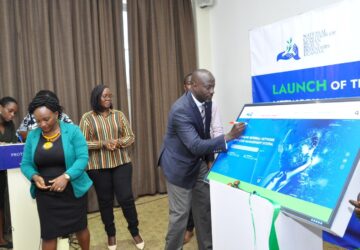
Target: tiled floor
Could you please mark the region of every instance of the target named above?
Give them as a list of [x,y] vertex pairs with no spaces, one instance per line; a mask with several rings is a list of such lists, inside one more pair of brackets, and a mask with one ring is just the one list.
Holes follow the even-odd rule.
[[[146,244],[145,249],[149,250],[153,249],[154,250],[164,249],[164,240],[167,227],[168,210],[167,195],[157,195],[155,196],[147,196],[138,199],[136,203],[140,225],[139,226],[140,232]],[[91,235],[91,250],[107,250],[106,243],[107,238],[102,225],[99,213],[94,213],[89,215],[89,228]],[[130,234],[127,230],[127,224],[119,208],[115,208],[115,213],[117,236],[117,241],[118,249],[136,249],[133,242]],[[196,250],[196,240],[192,239],[183,250]]]

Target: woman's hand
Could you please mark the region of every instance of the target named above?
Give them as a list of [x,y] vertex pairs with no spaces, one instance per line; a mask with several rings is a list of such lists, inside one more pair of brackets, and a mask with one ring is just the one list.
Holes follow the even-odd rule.
[[116,149],[117,144],[117,140],[113,139],[110,139],[105,141],[104,140],[103,144],[106,149],[112,151]]
[[65,176],[64,173],[56,178],[48,181],[51,183],[50,191],[53,191],[60,192],[64,191],[69,181]]
[[34,175],[32,178],[32,179],[34,182],[37,188],[44,190],[51,188],[49,187],[51,186],[46,186],[45,183],[44,178],[39,175]]
[[123,147],[122,143],[120,139],[117,139],[116,142],[116,147],[119,148],[123,148]]

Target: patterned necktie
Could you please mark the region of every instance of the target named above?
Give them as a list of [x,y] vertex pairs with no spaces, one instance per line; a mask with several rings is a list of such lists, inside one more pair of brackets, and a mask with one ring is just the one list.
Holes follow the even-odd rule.
[[203,124],[204,130],[205,132],[205,118],[206,120],[205,113],[205,103],[202,104],[200,110],[201,108],[201,116]]

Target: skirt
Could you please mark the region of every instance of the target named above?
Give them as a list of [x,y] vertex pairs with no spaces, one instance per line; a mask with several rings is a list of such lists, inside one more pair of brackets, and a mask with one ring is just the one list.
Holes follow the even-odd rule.
[[47,240],[54,239],[58,237],[66,236],[70,234],[84,230],[87,226],[87,194],[77,199],[74,195],[70,181],[63,192],[46,191],[38,189],[36,191],[36,200],[40,222],[41,232],[41,238]]

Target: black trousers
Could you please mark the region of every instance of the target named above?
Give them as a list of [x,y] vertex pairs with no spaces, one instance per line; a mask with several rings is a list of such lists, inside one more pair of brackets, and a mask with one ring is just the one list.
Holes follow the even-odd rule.
[[129,231],[133,237],[139,235],[137,213],[132,191],[132,167],[131,162],[111,169],[91,170],[88,171],[88,175],[93,181],[98,200],[101,217],[106,232],[109,237],[117,235],[114,222],[113,203],[114,205],[114,193],[117,200],[122,209],[124,217],[127,221]]
[[7,185],[7,171],[5,170],[0,170],[0,210],[4,210],[5,198],[5,193]]

